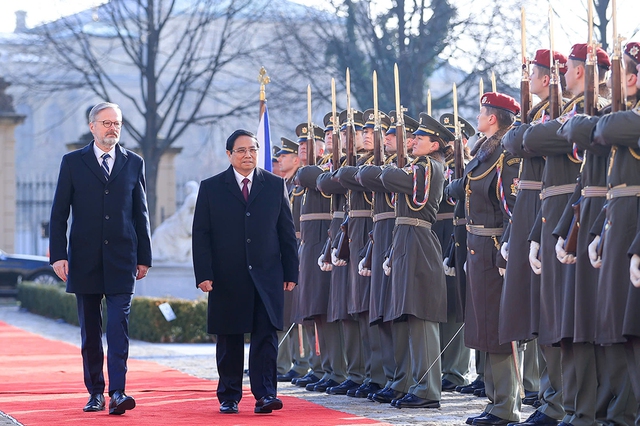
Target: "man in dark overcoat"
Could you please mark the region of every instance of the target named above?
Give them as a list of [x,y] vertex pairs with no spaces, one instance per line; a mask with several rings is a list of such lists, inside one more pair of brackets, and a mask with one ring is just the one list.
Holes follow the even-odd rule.
[[[118,144],[122,125],[122,113],[117,104],[103,102],[94,106],[89,114],[89,126],[94,139],[90,144],[63,157],[52,207],[50,223],[50,261],[57,275],[67,283],[67,292],[76,294],[79,323],[81,328],[84,381],[90,397],[83,411],[101,411],[105,409],[103,364],[104,356],[102,341],[102,297],[106,298],[108,322],[106,327],[110,406],[109,414],[121,414],[135,407],[135,400],[124,393],[125,388],[129,342],[128,333],[128,320],[135,281],[146,276],[152,258],[149,222],[145,188],[145,170],[142,158]],[[72,212],[70,235],[67,240],[67,222]]]
[[200,187],[194,215],[193,230],[193,261],[197,287],[208,294],[208,332],[217,335],[216,359],[219,376],[217,396],[221,404],[220,411],[225,414],[238,412],[238,403],[242,396],[242,379],[244,360],[244,333],[251,333],[249,361],[249,374],[252,392],[256,400],[255,413],[268,413],[282,408],[282,401],[276,397],[277,330],[283,329],[284,290],[292,291],[298,278],[298,262],[295,232],[284,180],[256,166],[258,146],[256,136],[245,130],[237,130],[227,139],[226,148],[231,165],[227,170],[203,181]]

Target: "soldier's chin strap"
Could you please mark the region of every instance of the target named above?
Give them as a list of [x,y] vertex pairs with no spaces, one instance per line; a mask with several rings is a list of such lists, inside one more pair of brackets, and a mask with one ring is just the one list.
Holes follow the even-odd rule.
[[290,327],[286,333],[278,344],[278,348],[279,348],[290,333],[292,329],[293,329],[296,324],[297,323],[292,323]]
[[442,350],[439,354],[437,358],[433,361],[427,370],[417,383],[420,383],[424,379],[433,367],[438,360],[440,360],[443,354],[460,332],[461,332],[465,325],[465,323],[463,323],[459,328],[457,331],[447,344]]

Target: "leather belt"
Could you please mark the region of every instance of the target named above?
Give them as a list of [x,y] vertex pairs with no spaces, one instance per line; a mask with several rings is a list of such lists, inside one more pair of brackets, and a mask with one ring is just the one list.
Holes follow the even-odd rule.
[[606,198],[609,199],[624,197],[640,197],[640,186],[637,185],[627,186],[625,184],[609,189]]
[[344,219],[344,212],[340,211],[335,211],[337,212],[333,212],[332,217],[334,219]]
[[535,190],[540,191],[542,188],[542,182],[538,181],[524,180],[520,180],[518,184],[518,190]]
[[300,217],[300,222],[306,221],[317,220],[331,220],[333,216],[329,213],[309,213],[307,214],[302,214]]
[[599,197],[606,197],[608,191],[607,187],[593,186],[586,186],[588,187],[584,187],[581,191],[581,195],[586,198]]
[[467,230],[470,234],[478,236],[493,237],[501,236],[503,232],[503,228],[486,228],[482,225],[471,225],[467,224],[466,227]]
[[455,226],[459,226],[466,225],[467,223],[467,219],[465,218],[456,218],[454,217],[453,221],[453,225]]
[[407,217],[397,217],[395,221],[396,226],[397,225],[408,225],[427,228],[431,229],[432,224],[428,221],[417,218]]
[[454,219],[454,214],[453,212],[450,212],[446,213],[437,213],[436,218],[436,220],[441,220]]
[[352,210],[348,212],[348,216],[351,218],[368,218],[372,217],[372,211],[370,210]]
[[391,211],[392,212],[387,212],[375,214],[373,217],[373,221],[374,223],[378,221],[395,218],[395,212]]
[[555,196],[567,194],[571,194],[575,190],[576,184],[572,183],[573,184],[568,184],[552,186],[542,189],[540,195],[540,199],[543,200],[550,197]]

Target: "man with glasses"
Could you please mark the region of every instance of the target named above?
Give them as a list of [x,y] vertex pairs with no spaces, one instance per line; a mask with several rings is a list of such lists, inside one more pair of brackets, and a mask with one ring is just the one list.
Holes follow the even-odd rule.
[[[103,365],[104,355],[102,340],[102,297],[106,299],[108,321],[106,329],[110,404],[108,413],[119,415],[135,407],[135,399],[125,394],[125,380],[129,345],[128,320],[135,281],[146,276],[152,258],[149,222],[145,186],[144,159],[118,145],[122,124],[122,112],[117,104],[102,102],[93,107],[89,114],[89,127],[94,139],[90,144],[63,157],[51,213],[50,226],[50,261],[55,272],[67,284],[67,292],[76,294],[79,323],[81,328],[84,381],[90,397],[84,409],[85,413],[105,410]],[[67,222],[73,211],[70,234],[67,240]]]
[[245,130],[237,130],[228,137],[226,144],[227,155],[231,164],[227,170],[203,181],[200,186],[193,222],[193,261],[197,287],[208,294],[208,333],[217,335],[216,359],[219,378],[217,393],[221,414],[238,414],[238,404],[242,397],[242,380],[244,361],[244,333],[251,333],[249,360],[249,374],[252,393],[256,400],[254,413],[268,413],[282,408],[282,401],[276,397],[277,375],[277,331],[283,328],[284,290],[291,291],[297,283],[299,265],[294,227],[284,180],[257,167],[258,142],[254,134]]

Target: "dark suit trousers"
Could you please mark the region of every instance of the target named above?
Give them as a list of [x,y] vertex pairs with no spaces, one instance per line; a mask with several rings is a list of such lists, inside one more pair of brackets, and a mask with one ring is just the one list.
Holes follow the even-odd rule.
[[[81,329],[82,345],[81,349],[83,361],[84,381],[89,394],[104,393],[105,383],[103,371],[104,352],[102,342],[102,294],[76,294],[79,324]],[[129,347],[128,320],[133,294],[119,294],[105,295],[107,310],[107,328],[106,333],[108,349],[107,354],[107,360],[109,383],[109,395],[118,390],[125,390],[125,380]]]
[[[268,395],[276,395],[277,375],[277,339],[276,328],[272,325],[267,312],[259,295],[256,290],[253,317],[253,329],[251,333],[249,359],[249,373],[252,393],[256,400]],[[220,378],[218,383],[217,396],[220,402],[232,400],[240,402],[242,395],[242,379],[244,363],[244,334],[234,334],[232,335],[217,335],[216,354],[218,373]]]

